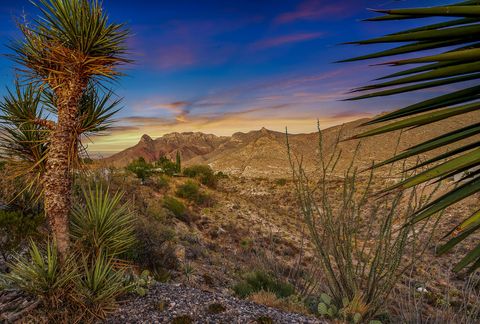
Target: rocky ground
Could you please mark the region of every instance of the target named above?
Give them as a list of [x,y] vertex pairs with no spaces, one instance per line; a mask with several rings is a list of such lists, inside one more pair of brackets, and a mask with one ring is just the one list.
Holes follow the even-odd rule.
[[131,296],[123,302],[118,311],[107,319],[106,323],[213,323],[321,323],[325,323],[313,317],[292,313],[283,312],[279,310],[236,298],[228,295],[204,291],[179,284],[168,284],[156,283],[145,296]]

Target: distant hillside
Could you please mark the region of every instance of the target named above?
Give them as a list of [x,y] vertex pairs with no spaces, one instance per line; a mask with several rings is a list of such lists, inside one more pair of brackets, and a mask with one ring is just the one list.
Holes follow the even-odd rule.
[[[250,177],[284,177],[290,174],[285,134],[264,129],[244,133],[236,133],[229,137],[219,137],[211,134],[195,133],[171,133],[154,140],[147,135],[143,136],[138,144],[103,160],[106,164],[121,167],[138,157],[143,157],[148,161],[154,161],[163,155],[174,159],[177,150],[181,154],[184,165],[195,164],[209,164],[215,170],[234,175]],[[470,114],[405,131],[400,139],[399,150],[402,150],[421,141],[441,135],[463,125],[469,125],[472,120],[478,120],[479,111]],[[357,166],[368,166],[372,160],[379,161],[391,157],[394,153],[400,132],[395,132],[385,135],[380,135],[362,140],[357,155]],[[314,169],[318,151],[318,133],[294,134],[289,136],[291,151],[295,156],[302,156],[304,165],[308,169]],[[369,127],[361,128],[357,127],[369,119],[361,119],[323,130],[324,154],[331,153],[338,138],[345,139]],[[339,143],[338,148],[343,152],[338,164],[338,170],[345,169],[349,164],[360,141],[352,140]]]

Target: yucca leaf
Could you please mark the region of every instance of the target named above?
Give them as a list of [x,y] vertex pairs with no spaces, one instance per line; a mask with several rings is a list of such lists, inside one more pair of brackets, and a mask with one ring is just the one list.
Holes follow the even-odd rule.
[[440,247],[436,250],[437,255],[441,255],[449,251],[454,247],[467,238],[476,231],[480,229],[480,224],[476,224],[478,225],[472,227],[465,231],[464,231],[452,238],[446,243]]
[[361,45],[372,44],[385,43],[406,42],[413,41],[411,42],[424,41],[437,41],[459,39],[469,40],[472,37],[469,35],[474,35],[480,31],[480,26],[476,24],[473,25],[470,25],[437,30],[431,30],[419,31],[406,34],[394,34],[386,36],[362,41],[351,42],[348,44],[357,44]]
[[375,53],[356,57],[348,59],[337,61],[337,63],[350,62],[361,60],[371,59],[376,58],[396,55],[410,53],[416,53],[420,51],[433,49],[460,44],[464,44],[464,39],[455,39],[451,40],[446,40],[433,42],[425,41],[416,42],[412,44],[403,45],[392,49],[389,49]]
[[361,133],[351,138],[356,138],[356,139],[385,133],[409,127],[426,125],[444,119],[469,112],[475,111],[480,109],[480,102],[476,102],[469,104],[443,109],[435,111],[429,113],[411,117],[383,126]]
[[480,62],[470,62],[462,64],[457,64],[453,66],[448,66],[440,68],[411,76],[400,78],[395,80],[371,85],[356,89],[356,91],[361,91],[377,89],[396,85],[400,85],[417,82],[435,80],[435,79],[452,77],[458,75],[474,73],[480,71]]
[[433,109],[442,108],[447,106],[454,105],[474,100],[480,98],[480,86],[474,86],[474,87],[463,89],[447,94],[439,96],[405,107],[375,118],[370,121],[363,124],[364,125],[370,125],[378,123],[412,115],[417,113],[429,111]]
[[391,15],[414,16],[427,16],[460,17],[469,17],[476,18],[480,17],[480,8],[473,6],[440,6],[438,7],[426,8],[404,9],[375,10],[376,12],[383,13]]
[[397,77],[409,75],[432,70],[457,64],[456,62],[438,62],[436,63],[426,64],[418,66],[417,67],[404,70],[388,75],[375,79],[372,81],[376,81],[395,78]]
[[[457,19],[448,21],[424,26],[405,30],[401,32],[395,33],[391,35],[401,34],[420,31],[431,30],[449,27],[460,25],[475,23],[480,21],[480,18],[460,18],[462,19]],[[387,15],[383,17],[392,17],[389,15]],[[404,15],[401,17],[405,17]]]
[[[455,77],[439,80],[411,85],[406,86],[372,93],[368,94],[345,99],[343,100],[348,101],[357,100],[376,97],[387,96],[408,92],[437,87],[444,85],[448,85],[456,83],[479,79],[480,77],[480,73],[473,74]],[[359,89],[354,91],[360,91]]]
[[472,49],[467,49],[456,51],[450,51],[445,53],[434,55],[426,56],[418,58],[395,61],[389,62],[384,64],[398,65],[413,64],[433,62],[446,61],[461,61],[465,62],[472,61],[476,61],[480,55],[480,48],[474,48]]
[[411,171],[411,170],[420,168],[429,164],[430,164],[443,160],[447,159],[464,152],[467,151],[480,147],[480,142],[476,141],[476,142],[471,143],[446,152],[438,155],[420,163],[416,165],[410,169],[407,169],[407,171]]
[[[458,264],[456,264],[452,271],[458,272],[470,264],[477,261],[480,257],[480,244],[479,244],[464,257],[461,260]],[[472,267],[471,271],[475,269],[475,267]]]
[[476,135],[480,134],[480,123],[479,123],[462,128],[462,129],[453,131],[449,133],[439,136],[438,137],[424,142],[418,145],[414,146],[399,154],[378,164],[374,165],[374,167],[378,167],[414,156],[447,145],[467,138]]
[[428,217],[429,217],[451,205],[458,202],[475,193],[480,191],[480,178],[477,178],[459,186],[431,202],[419,211],[413,215],[412,223],[416,223]]
[[444,175],[458,169],[470,166],[474,166],[480,163],[480,148],[478,148],[459,156],[451,159],[439,165],[434,166],[429,169],[411,177],[393,186],[392,188],[408,188]]

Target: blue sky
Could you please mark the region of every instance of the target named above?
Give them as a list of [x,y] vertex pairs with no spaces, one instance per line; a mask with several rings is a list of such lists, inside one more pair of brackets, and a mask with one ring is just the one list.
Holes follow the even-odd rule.
[[[386,23],[360,22],[365,18],[373,16],[366,8],[385,8],[442,4],[450,1],[412,0],[399,1],[385,0],[295,0],[204,1],[200,0],[151,1],[103,0],[104,6],[112,21],[128,23],[132,33],[128,43],[134,64],[123,70],[128,75],[113,85],[116,94],[124,99],[122,111],[118,114],[116,126],[109,135],[99,138],[90,146],[93,151],[110,153],[132,145],[146,132],[154,138],[173,131],[200,131],[222,135],[264,127],[282,131],[287,125],[292,132],[310,132],[315,130],[317,118],[326,127],[400,107],[430,93],[355,102],[340,102],[350,88],[364,84],[385,72],[384,68],[370,67],[368,62],[341,64],[331,63],[337,60],[372,51],[380,47],[362,47],[338,44],[349,41],[368,38],[411,26],[412,23],[398,22]],[[25,16],[27,20],[37,17],[37,11],[27,0],[1,1],[0,14],[1,54],[8,54],[8,41],[19,36],[15,21]],[[0,96],[12,84],[15,76],[13,63],[3,55],[0,59]]]

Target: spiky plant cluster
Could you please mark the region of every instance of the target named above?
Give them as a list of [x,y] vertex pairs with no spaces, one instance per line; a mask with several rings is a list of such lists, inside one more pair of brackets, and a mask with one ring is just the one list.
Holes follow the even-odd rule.
[[41,247],[32,241],[30,245],[28,256],[16,256],[10,263],[11,272],[2,277],[8,286],[16,288],[39,298],[43,306],[44,314],[50,321],[89,321],[93,319],[103,319],[110,312],[116,308],[116,298],[127,291],[131,284],[125,281],[124,268],[119,256],[135,243],[135,235],[133,231],[133,217],[124,204],[120,204],[121,193],[111,195],[99,187],[83,191],[82,204],[75,207],[71,223],[73,244],[74,248],[66,259],[61,262],[55,243],[50,241]]
[[331,317],[339,316],[342,320],[367,322],[373,319],[385,305],[389,295],[405,271],[427,246],[426,242],[422,244],[417,240],[417,231],[433,231],[437,224],[424,224],[419,228],[415,228],[410,224],[408,215],[425,205],[432,197],[438,188],[430,188],[424,187],[407,192],[401,191],[379,197],[373,197],[374,174],[372,170],[366,175],[359,172],[355,166],[356,153],[350,165],[339,179],[336,165],[341,156],[341,151],[335,143],[329,155],[325,155],[326,150],[319,127],[318,166],[315,175],[307,173],[303,167],[301,160],[289,155],[302,216],[308,235],[309,240],[313,246],[320,271],[317,280],[331,298],[328,307],[319,304],[319,310]]
[[[414,91],[429,89],[438,89],[442,94],[393,111],[373,119],[365,124],[372,125],[385,122],[391,122],[364,132],[354,137],[359,138],[383,134],[400,129],[408,129],[467,114],[471,117],[471,124],[465,127],[458,127],[454,130],[411,147],[394,157],[376,165],[380,166],[454,144],[456,148],[438,154],[415,167],[418,168],[428,166],[428,169],[407,178],[389,189],[409,188],[421,183],[437,181],[456,176],[461,180],[449,191],[414,213],[411,219],[412,223],[422,221],[480,191],[480,140],[479,98],[480,62],[479,58],[480,24],[480,0],[470,0],[427,8],[412,8],[385,10],[375,10],[383,15],[368,19],[370,21],[418,20],[436,18],[439,22],[429,23],[381,37],[354,42],[353,44],[365,45],[378,44],[397,44],[396,47],[343,61],[351,61],[381,58],[398,55],[408,55],[381,63],[404,69],[376,80],[377,82],[352,90],[365,93],[350,99],[354,100],[410,93]],[[438,251],[439,254],[445,253],[480,230],[480,210],[477,209],[444,235],[450,238]],[[453,269],[459,271],[467,267],[472,271],[480,267],[480,243],[463,257]],[[453,85],[453,90],[444,87]]]
[[73,206],[70,228],[71,233],[74,243],[78,244],[82,250],[94,255],[108,254],[111,257],[116,257],[121,255],[127,251],[135,242],[134,230],[133,226],[134,218],[126,204],[121,204],[122,193],[118,192],[112,195],[107,190],[103,190],[100,186],[94,189],[90,188],[83,191],[83,203]]
[[123,24],[110,23],[107,15],[98,0],[39,0],[33,3],[40,11],[42,16],[32,22],[25,22],[19,26],[24,38],[10,45],[14,52],[12,56],[13,60],[23,67],[23,72],[34,80],[46,83],[54,90],[58,89],[72,82],[86,82],[92,78],[113,78],[121,74],[116,70],[119,65],[129,62],[126,55],[125,41],[128,35],[128,31]]

